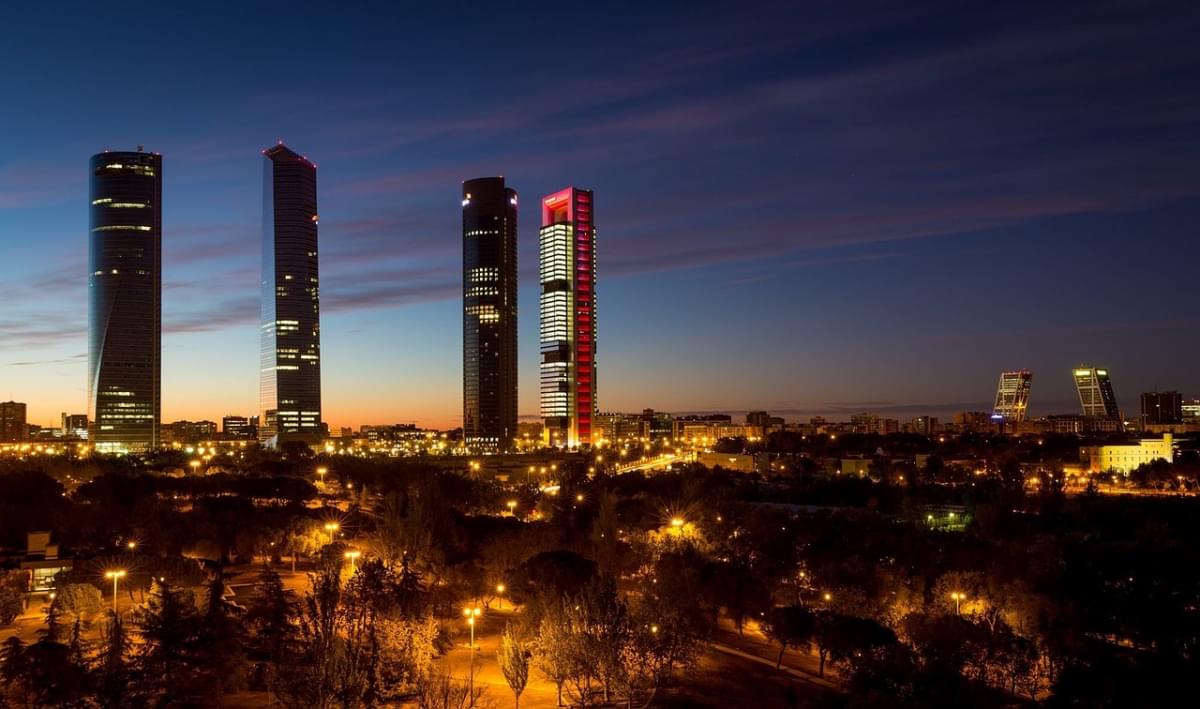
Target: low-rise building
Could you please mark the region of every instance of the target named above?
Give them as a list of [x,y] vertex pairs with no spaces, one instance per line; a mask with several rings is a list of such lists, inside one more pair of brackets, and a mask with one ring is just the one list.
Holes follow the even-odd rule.
[[1161,459],[1172,463],[1174,459],[1173,436],[1169,433],[1164,433],[1161,439],[1144,439],[1135,444],[1086,446],[1080,448],[1080,458],[1085,461],[1088,472],[1113,472],[1127,474],[1140,466]]

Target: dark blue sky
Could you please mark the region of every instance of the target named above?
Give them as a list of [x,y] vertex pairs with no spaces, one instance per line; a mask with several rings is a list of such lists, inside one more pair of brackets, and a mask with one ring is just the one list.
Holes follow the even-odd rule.
[[746,3],[446,4],[422,8],[400,3],[179,3],[49,4],[6,9],[0,135],[0,395],[30,402],[33,422],[85,408],[87,157],[100,149],[144,146],[164,156],[164,418],[212,418],[256,409],[261,149],[281,138],[319,164],[326,417],[333,426],[413,420],[437,426],[457,425],[461,393],[459,182],[500,173],[522,194],[521,413],[537,414],[536,198],[569,184],[596,190],[599,264],[599,400],[602,409],[729,410],[764,408],[796,418],[871,410],[900,417],[989,407],[999,369],[1032,368],[1034,413],[1075,410],[1069,370],[1080,362],[1107,366],[1127,410],[1144,388],[1175,388],[1200,397],[1200,319],[1195,314],[1200,198],[1200,14],[1195,3]]

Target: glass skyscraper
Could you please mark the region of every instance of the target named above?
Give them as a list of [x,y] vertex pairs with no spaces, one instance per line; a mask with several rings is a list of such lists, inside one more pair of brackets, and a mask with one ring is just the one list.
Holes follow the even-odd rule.
[[140,150],[133,152],[105,152],[92,156],[90,163],[89,326],[88,417],[92,423],[91,440],[98,452],[142,452],[158,446],[160,417],[161,297],[161,212],[162,156]]
[[993,419],[1004,422],[1021,423],[1025,418],[1031,387],[1032,373],[1027,370],[1001,372],[997,390],[993,414]]
[[597,410],[596,389],[595,276],[595,234],[593,218],[593,195],[591,191],[570,187],[542,198],[539,271],[542,290],[540,298],[540,396],[545,440],[549,445],[572,447],[591,443]]
[[319,315],[318,249],[317,244],[318,222],[316,186],[316,165],[281,143],[264,151],[263,195],[262,314],[260,358],[260,440],[272,446],[293,440],[314,443],[322,438]]
[[1111,380],[1106,369],[1082,366],[1072,370],[1084,417],[1120,422],[1122,418],[1115,396]]
[[468,448],[484,452],[511,450],[516,436],[518,404],[517,313],[518,278],[517,265],[517,193],[506,186],[502,176],[469,180],[463,183],[462,209],[463,263],[463,420],[464,439]]

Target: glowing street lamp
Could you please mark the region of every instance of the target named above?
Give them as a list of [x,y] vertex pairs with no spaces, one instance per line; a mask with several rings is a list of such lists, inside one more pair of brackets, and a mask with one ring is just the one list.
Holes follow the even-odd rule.
[[113,585],[113,612],[115,616],[118,611],[117,605],[118,583],[121,578],[125,577],[127,572],[124,570],[110,570],[105,572],[105,577],[112,579]]
[[201,464],[199,460],[192,459],[189,463],[193,473],[194,474],[197,472]]
[[330,544],[332,544],[334,540],[334,536],[336,532],[339,528],[339,524],[335,522],[329,522],[324,525],[324,529],[329,533],[330,537]]
[[463,610],[463,615],[467,618],[467,622],[470,628],[470,643],[468,647],[475,650],[474,634],[477,617],[478,619],[482,614],[482,609],[477,606],[475,607],[465,607]]
[[832,597],[831,593],[827,592],[826,591],[823,595],[823,599],[826,604],[830,603],[832,599]]
[[501,610],[503,606],[503,595],[506,590],[505,584],[501,583],[494,588],[498,597],[498,605]]
[[316,472],[322,485],[324,484],[325,475],[329,472],[326,466],[321,466],[316,469]]
[[356,560],[361,557],[361,551],[356,550],[353,550],[345,552],[344,556],[350,563],[352,576],[356,570]]
[[509,500],[506,504],[509,511],[510,516],[515,516],[515,508],[517,504],[517,500]]
[[960,616],[960,604],[961,600],[965,599],[965,594],[956,591],[951,593],[951,597],[955,602],[956,612],[956,616]]

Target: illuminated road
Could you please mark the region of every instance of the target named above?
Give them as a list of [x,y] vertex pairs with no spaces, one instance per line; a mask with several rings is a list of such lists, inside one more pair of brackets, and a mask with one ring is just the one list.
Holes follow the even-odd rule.
[[618,474],[637,472],[652,472],[668,470],[676,463],[692,462],[695,458],[694,454],[677,455],[673,453],[666,453],[650,458],[646,458],[615,466],[614,470]]

